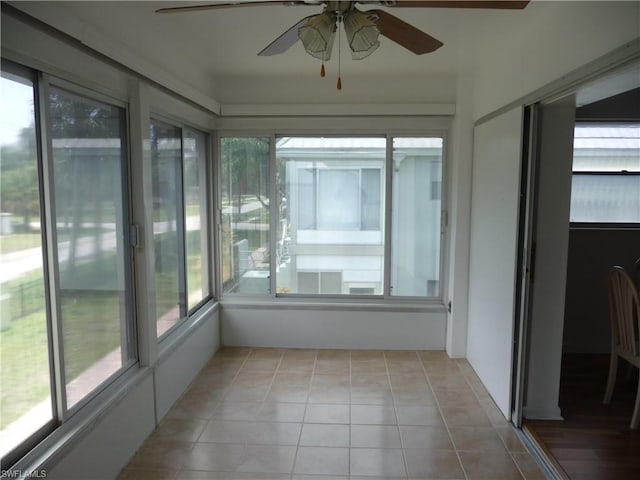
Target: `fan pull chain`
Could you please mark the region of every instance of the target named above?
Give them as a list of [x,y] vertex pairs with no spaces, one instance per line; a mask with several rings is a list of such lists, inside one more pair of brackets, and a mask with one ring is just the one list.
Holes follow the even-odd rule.
[[326,74],[325,71],[324,59],[322,62],[322,64],[320,74],[320,76],[324,78]]
[[[338,73],[337,86],[337,90],[342,90],[341,73],[341,29],[339,24],[338,26]],[[340,16],[337,23],[341,23],[341,17]]]

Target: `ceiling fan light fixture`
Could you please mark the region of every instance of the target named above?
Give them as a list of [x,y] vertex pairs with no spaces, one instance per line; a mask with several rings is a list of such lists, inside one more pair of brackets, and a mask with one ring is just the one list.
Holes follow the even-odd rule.
[[368,50],[360,51],[356,51],[352,50],[351,52],[351,56],[353,60],[361,60],[367,57],[373,53],[379,46],[379,42],[376,44]]
[[336,31],[336,23],[335,16],[326,11],[322,13],[309,18],[307,22],[298,29],[298,36],[302,43],[306,52],[313,57],[323,60],[329,60],[330,58]]
[[343,21],[348,43],[351,50],[353,59],[361,59],[365,58],[375,51],[380,46],[379,39],[380,31],[375,23],[371,20],[367,14],[358,10],[353,8],[344,15]]

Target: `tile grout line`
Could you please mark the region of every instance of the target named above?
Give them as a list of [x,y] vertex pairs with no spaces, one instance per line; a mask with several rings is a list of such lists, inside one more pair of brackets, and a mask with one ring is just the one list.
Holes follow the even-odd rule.
[[295,474],[295,469],[298,458],[298,453],[301,445],[300,444],[303,431],[305,423],[305,419],[309,403],[310,390],[315,372],[317,360],[317,349],[314,354],[314,359],[310,377],[309,382],[305,403],[305,407],[303,413],[301,422],[301,426],[296,447],[294,459],[290,476],[292,478]]
[[[489,421],[493,430],[500,440],[512,461],[516,467],[522,478],[522,479],[526,479],[526,476],[522,470],[519,464],[513,455],[513,452],[508,447],[506,443],[504,438],[498,433],[496,426],[489,417]],[[460,371],[467,384],[468,384],[474,395],[481,407],[482,411],[486,414],[486,412],[478,393],[470,381],[468,377],[460,366],[456,360],[456,365]],[[513,429],[511,422],[506,421],[506,426]],[[493,399],[489,399],[493,402]]]
[[[234,383],[247,361],[252,350],[253,349],[249,349],[249,351],[246,355],[244,359],[230,382],[229,387],[231,387]],[[210,422],[214,420],[214,414],[212,411],[212,416],[206,420],[207,423],[198,436],[198,437],[192,444],[190,450],[192,450],[197,444],[204,443],[209,443],[207,442],[201,442],[199,441]],[[214,411],[223,403],[228,393],[228,388],[217,403],[213,410]],[[184,465],[181,465],[177,471],[176,476],[174,480],[177,480],[177,475],[182,473],[184,469]],[[246,449],[246,442],[242,444],[243,448],[242,457],[244,457]],[[191,390],[191,386],[182,394],[185,395]],[[198,378],[200,374],[194,380],[194,382]]]
[[[469,480],[469,475],[468,475],[460,456],[459,452],[451,434],[450,427],[443,413],[441,404],[436,394],[432,384],[425,366],[426,361],[422,358],[420,358],[420,362],[425,376],[430,389],[446,430],[461,468],[466,480]],[[459,366],[456,363],[456,367],[460,370]],[[448,354],[445,353],[449,359]],[[461,376],[462,374],[461,370],[460,372]]]
[[[249,360],[251,356],[256,349],[252,347],[249,351],[242,364],[235,375],[231,385],[233,386]],[[239,465],[234,468],[234,472],[236,472],[239,466],[243,463],[245,459],[248,455],[247,451],[248,449],[248,438],[245,438],[243,444],[243,449],[240,462],[237,464]],[[226,399],[226,394],[224,398]]]
[[403,463],[405,471],[405,478],[409,478],[409,472],[404,448],[404,444],[400,430],[399,420],[397,414],[395,398],[393,394],[393,386],[391,380],[391,375],[388,364],[386,352],[383,352],[383,356],[385,364],[385,368],[387,375],[387,379],[389,384],[389,388],[391,392],[391,399],[396,420],[396,427],[400,441],[401,451],[403,459]]

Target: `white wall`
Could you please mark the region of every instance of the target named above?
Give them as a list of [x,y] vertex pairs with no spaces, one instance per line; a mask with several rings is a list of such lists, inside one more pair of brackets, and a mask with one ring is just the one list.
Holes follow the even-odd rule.
[[640,255],[640,228],[631,229],[617,228],[575,228],[570,230],[563,340],[563,353],[608,353],[610,349],[610,325],[606,278],[611,265],[619,265],[631,272],[635,261]]
[[48,473],[46,478],[63,480],[113,479],[148,436],[155,428],[153,377],[149,370],[144,378],[134,386],[85,433],[77,437],[72,445],[50,466],[45,466],[44,470]]
[[448,224],[450,240],[441,250],[447,259],[446,263],[449,273],[445,297],[445,303],[451,302],[451,310],[447,317],[447,329],[446,350],[451,357],[466,357],[467,347],[467,323],[468,303],[469,241],[471,206],[471,183],[473,136],[473,125],[472,112],[474,89],[473,77],[467,74],[459,76],[457,84],[457,96],[459,103],[452,125],[446,160],[444,166],[446,173],[447,196],[450,200],[448,216]]
[[185,391],[196,376],[221,345],[219,310],[209,312],[207,320],[196,326],[191,331],[187,333],[179,344],[170,347],[169,351],[162,353],[154,370],[156,401],[156,415],[159,421],[164,417],[171,407]]
[[[356,104],[394,104],[455,103],[455,75],[416,76],[408,78],[391,75],[387,80],[349,74],[349,64],[345,65],[342,75],[343,89],[336,96],[336,86],[334,78],[319,79],[317,63],[309,65],[309,76],[293,78],[289,76],[275,77],[263,77],[258,80],[243,78],[226,78],[216,83],[216,98],[222,105],[222,114],[225,115],[225,110],[236,104],[241,97],[243,104],[264,104],[266,99],[273,104],[312,103],[319,106],[344,102]],[[333,72],[328,72],[327,77],[332,76]]]
[[559,1],[547,1],[537,5],[534,1],[526,8],[538,14],[538,18],[511,38],[496,45],[476,74],[475,119],[479,118],[558,79],[640,36],[640,2],[591,1],[583,2]]
[[308,348],[377,349],[400,349],[445,350],[445,314],[442,307],[435,307],[430,311],[417,307],[352,306],[318,304],[314,305],[304,304],[272,304],[264,303],[246,304],[223,302],[222,315],[222,341],[223,345]]

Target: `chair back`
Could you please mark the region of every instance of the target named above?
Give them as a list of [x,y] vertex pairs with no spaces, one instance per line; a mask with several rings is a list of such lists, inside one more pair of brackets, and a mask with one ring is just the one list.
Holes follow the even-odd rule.
[[638,296],[638,291],[633,281],[623,268],[619,266],[615,266],[610,269],[608,280],[608,286],[612,340],[612,345],[618,353],[625,357],[633,358],[638,356],[637,334],[640,329],[640,302]]

